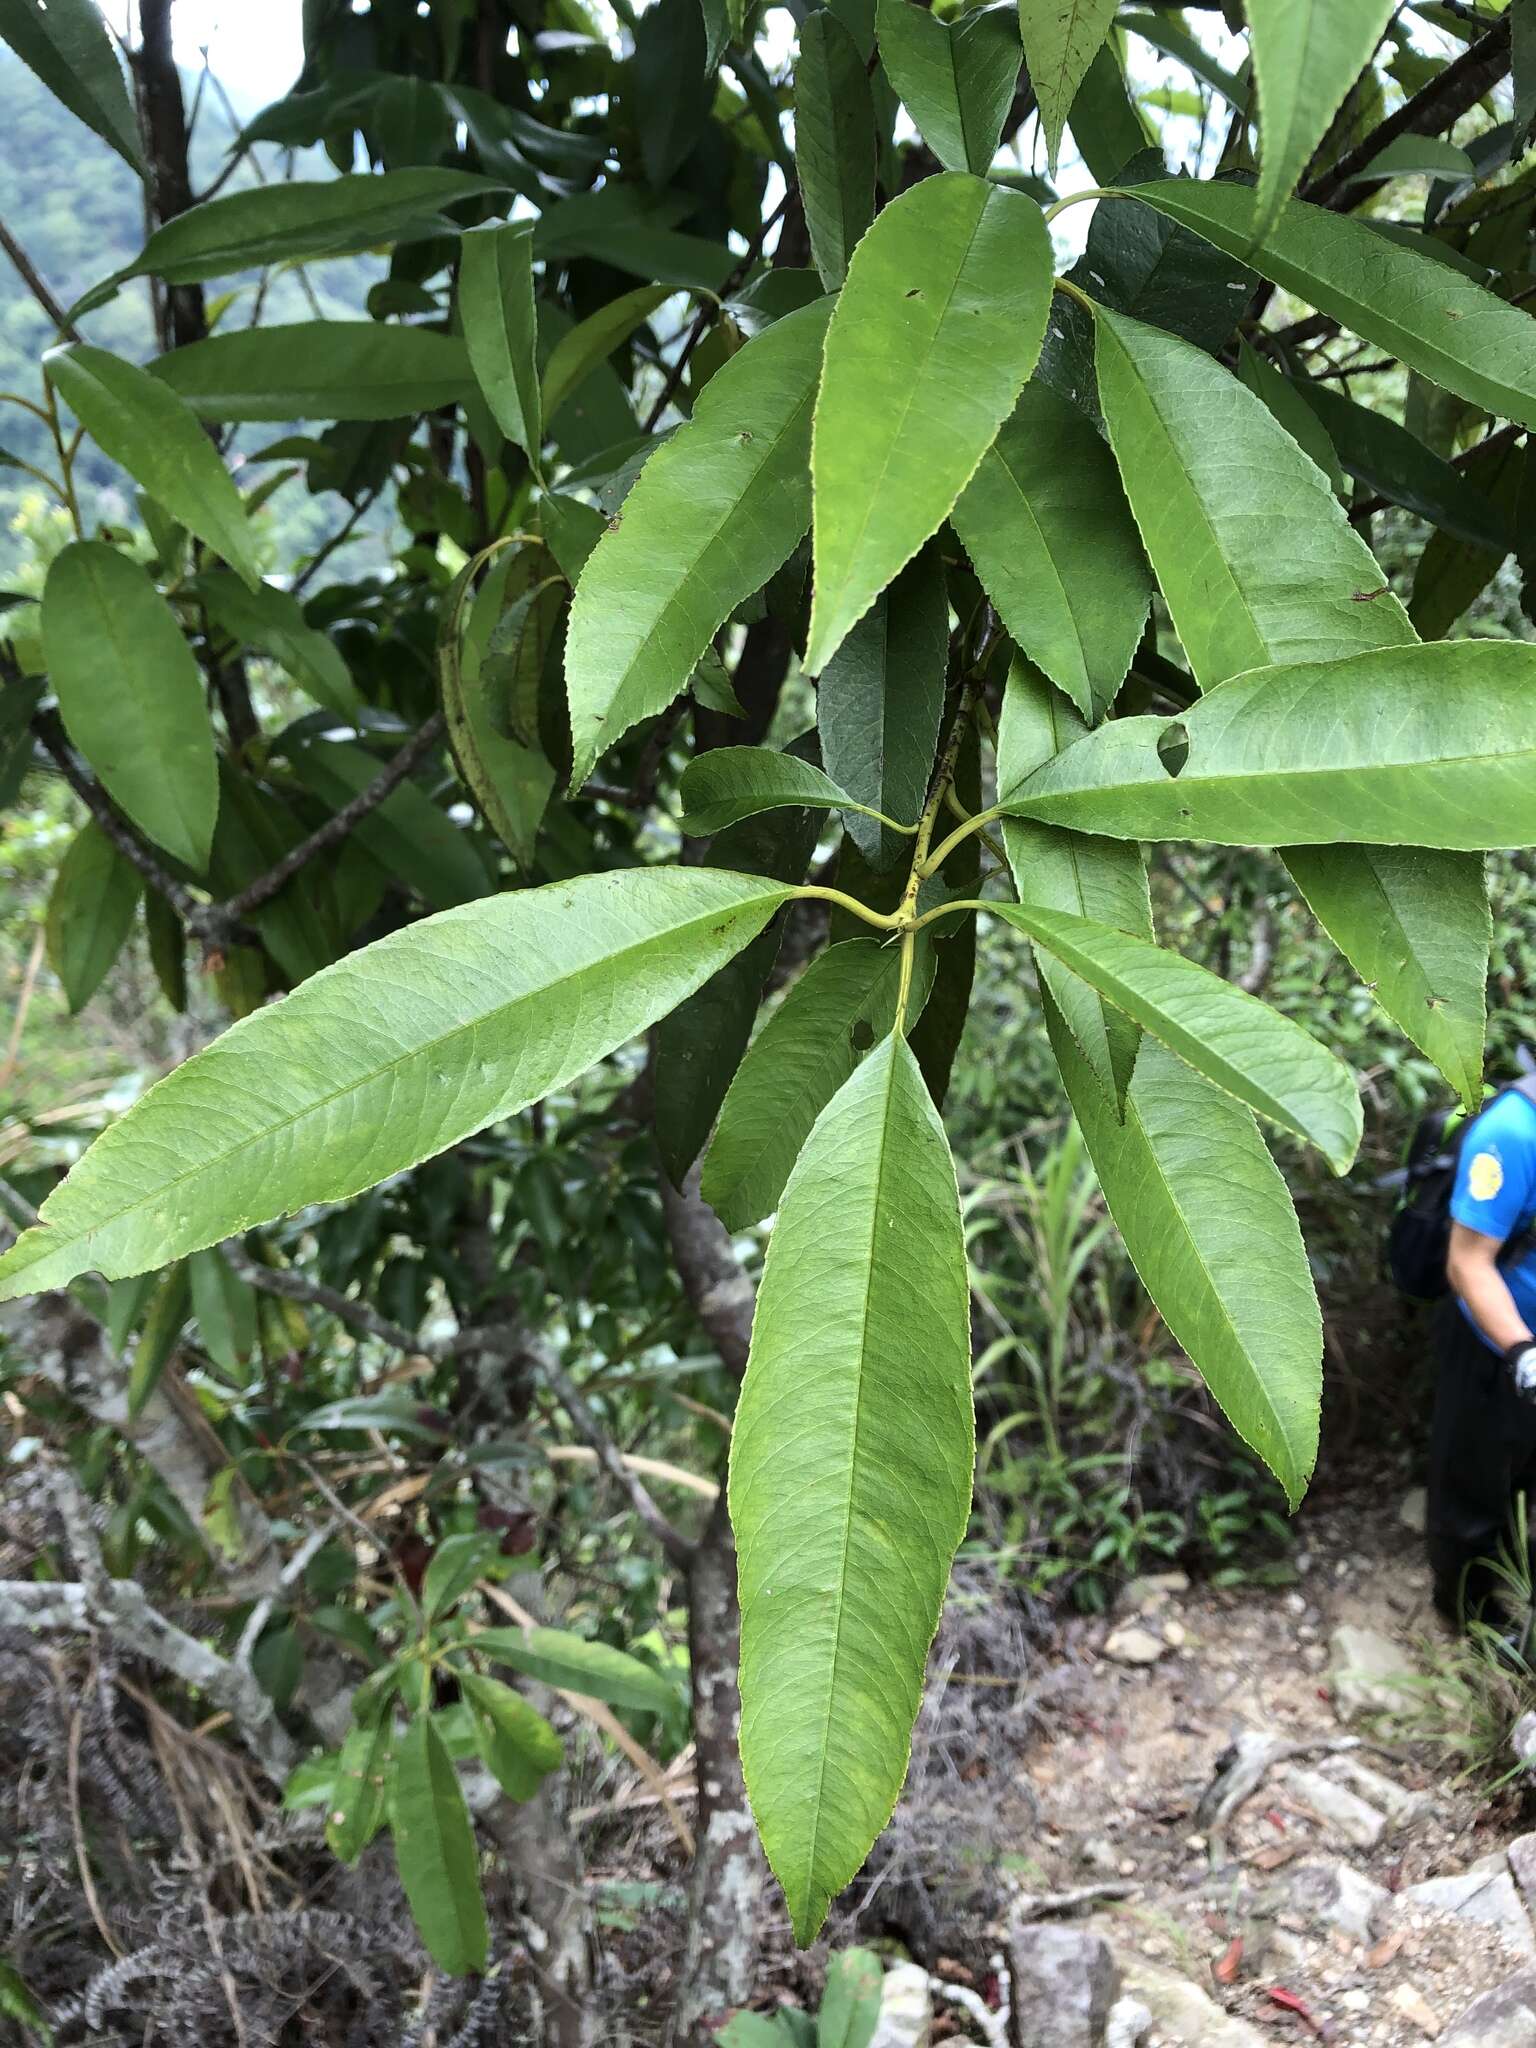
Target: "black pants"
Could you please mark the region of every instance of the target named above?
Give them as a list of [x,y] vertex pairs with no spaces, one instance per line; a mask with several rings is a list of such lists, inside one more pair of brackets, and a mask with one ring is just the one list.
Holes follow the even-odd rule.
[[1436,1344],[1439,1365],[1431,1439],[1428,1483],[1427,1536],[1436,1607],[1451,1619],[1463,1619],[1479,1610],[1496,1583],[1486,1562],[1508,1538],[1516,1493],[1536,1483],[1536,1407],[1517,1396],[1502,1358],[1480,1339],[1452,1297],[1437,1311]]

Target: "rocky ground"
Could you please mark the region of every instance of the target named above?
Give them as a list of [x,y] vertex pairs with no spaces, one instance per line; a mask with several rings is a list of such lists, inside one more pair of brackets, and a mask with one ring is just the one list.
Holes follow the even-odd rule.
[[[998,1973],[991,1997],[910,1968],[889,1973],[880,2048],[972,2037],[1015,2048],[1259,2048],[1288,2039],[1377,2048],[1536,2048],[1536,1831],[1518,1768],[1504,1790],[1458,1780],[1442,1736],[1474,1703],[1444,1675],[1452,1646],[1430,1609],[1417,1529],[1422,1503],[1393,1485],[1310,1511],[1303,1525],[1294,1589],[1192,1588],[1179,1574],[1129,1585],[1114,1616],[1069,1630],[1069,1682],[1015,1771],[1012,1874],[1019,1893],[1010,1927],[998,1929]],[[1441,1741],[1405,1738],[1403,1715],[1440,1722]]]

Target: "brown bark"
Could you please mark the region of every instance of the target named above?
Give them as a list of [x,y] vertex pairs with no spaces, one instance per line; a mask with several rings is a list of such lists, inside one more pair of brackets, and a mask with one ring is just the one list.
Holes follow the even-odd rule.
[[[141,121],[150,176],[150,206],[156,223],[160,225],[190,208],[194,202],[188,160],[189,136],[179,75],[174,60],[171,29],[172,0],[140,0],[141,45],[135,54]],[[162,340],[166,346],[182,346],[205,337],[207,331],[203,293],[200,285],[170,286],[165,292]]]

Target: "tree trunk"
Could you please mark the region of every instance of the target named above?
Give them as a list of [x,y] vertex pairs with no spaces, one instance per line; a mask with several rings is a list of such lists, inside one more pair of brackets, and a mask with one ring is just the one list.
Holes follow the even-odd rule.
[[495,1840],[518,1879],[524,1898],[524,1935],[543,2010],[541,2038],[546,2048],[598,2048],[602,2027],[594,1996],[590,1916],[579,1852],[557,1804],[558,1793],[547,1781],[534,1798],[521,1804],[503,1800],[481,1819],[482,1828]]
[[[150,173],[149,202],[155,224],[161,224],[188,210],[194,202],[188,162],[189,137],[180,80],[172,51],[171,0],[140,0],[140,47],[135,54],[142,127]],[[196,284],[169,287],[165,296],[162,340],[166,346],[182,346],[205,337],[207,330],[202,287]]]

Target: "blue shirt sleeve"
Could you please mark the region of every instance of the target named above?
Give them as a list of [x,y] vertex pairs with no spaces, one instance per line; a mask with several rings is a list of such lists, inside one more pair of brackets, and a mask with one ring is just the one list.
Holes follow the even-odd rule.
[[1462,1145],[1451,1206],[1452,1220],[1502,1243],[1517,1233],[1536,1208],[1536,1110],[1520,1096],[1505,1096],[1482,1114]]

